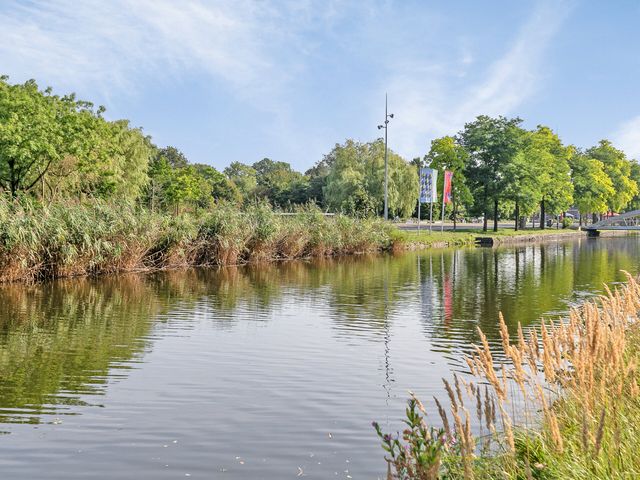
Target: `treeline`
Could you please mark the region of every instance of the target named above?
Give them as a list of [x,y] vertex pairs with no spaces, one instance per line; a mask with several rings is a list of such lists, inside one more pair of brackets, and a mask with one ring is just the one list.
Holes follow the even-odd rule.
[[[71,200],[95,199],[106,200],[127,200],[157,211],[177,212],[202,210],[221,202],[244,206],[266,201],[280,210],[292,210],[297,206],[312,202],[329,210],[365,217],[373,216],[382,210],[384,144],[379,140],[366,144],[349,141],[336,147],[310,170],[305,173],[297,172],[288,163],[265,158],[252,164],[233,162],[221,172],[209,165],[192,163],[175,147],[158,148],[140,128],[132,128],[127,120],[109,121],[103,117],[104,108],[76,99],[74,95],[57,96],[50,89],[40,90],[34,80],[21,84],[10,84],[7,77],[0,77],[0,189],[15,198],[20,196],[35,197],[48,204]],[[414,167],[392,152],[390,156],[390,209],[393,214],[405,217],[412,214],[417,193],[417,175]]]
[[[372,217],[382,213],[384,189],[384,142],[380,139],[365,143],[348,140],[338,145],[306,172],[297,172],[288,163],[265,158],[252,164],[233,162],[223,172],[204,164],[193,164],[175,147],[158,148],[140,128],[133,128],[127,120],[109,121],[103,117],[104,108],[76,99],[74,95],[58,96],[49,89],[41,90],[34,81],[11,85],[6,77],[0,77],[0,190],[13,197],[35,197],[46,204],[93,199],[109,201],[122,200],[159,212],[199,212],[221,203],[240,207],[266,202],[278,210],[293,211],[297,206],[312,203],[327,211],[358,217]],[[418,198],[418,167],[425,166],[453,172],[452,203],[447,206],[447,216],[454,219],[481,217],[486,221],[493,219],[495,229],[499,218],[514,218],[517,227],[539,212],[541,228],[546,215],[558,215],[576,206],[582,217],[640,207],[638,191],[640,167],[606,140],[584,151],[564,143],[550,128],[541,126],[531,131],[522,128],[522,119],[480,116],[456,135],[435,139],[425,156],[408,162],[394,152],[389,151],[389,211],[392,217],[406,218],[416,214]]]
[[452,203],[447,209],[454,220],[460,216],[483,217],[486,230],[488,218],[493,220],[496,231],[498,218],[514,218],[516,229],[526,223],[528,218],[539,212],[540,227],[544,228],[546,215],[559,215],[574,207],[579,211],[581,223],[586,215],[598,216],[602,214],[640,207],[639,186],[640,180],[640,166],[606,140],[601,140],[596,146],[583,150],[571,145],[564,145],[560,137],[545,125],[530,131],[522,128],[522,119],[515,118],[479,116],[475,121],[466,124],[463,130],[454,136],[447,136],[433,141],[429,152],[421,162],[418,158],[416,163],[454,172]]

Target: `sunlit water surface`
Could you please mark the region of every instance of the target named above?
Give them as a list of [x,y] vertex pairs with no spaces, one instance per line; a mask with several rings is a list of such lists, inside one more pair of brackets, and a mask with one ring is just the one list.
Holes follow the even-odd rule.
[[513,330],[518,321],[531,326],[543,315],[560,316],[573,304],[624,278],[621,269],[638,274],[640,237],[622,237],[488,249],[433,250],[425,253],[288,263],[275,265],[57,281],[35,286],[13,285],[0,287],[0,478],[21,479],[175,479],[184,477],[214,479],[359,478],[372,479],[384,477],[385,462],[370,421],[377,420],[388,430],[397,430],[409,389],[426,400],[443,393],[441,378],[466,369],[463,356],[477,340],[476,327],[480,325],[494,342],[497,337],[497,313],[502,311]]

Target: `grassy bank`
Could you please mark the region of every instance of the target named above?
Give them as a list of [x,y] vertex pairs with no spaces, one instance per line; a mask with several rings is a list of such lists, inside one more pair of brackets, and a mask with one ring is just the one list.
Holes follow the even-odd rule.
[[579,234],[578,230],[570,229],[547,229],[543,230],[535,229],[526,229],[517,231],[511,228],[503,228],[496,232],[490,231],[484,232],[480,229],[460,229],[456,231],[446,230],[441,232],[437,226],[431,233],[428,229],[424,229],[419,232],[413,230],[409,231],[405,230],[398,230],[397,238],[399,242],[411,245],[428,247],[433,246],[453,246],[474,245],[476,237],[489,237],[493,238],[496,244],[518,241],[533,241],[542,240],[555,237],[572,236]]
[[467,381],[460,377],[445,383],[450,409],[437,404],[441,419],[437,428],[426,425],[424,406],[413,397],[407,409],[407,428],[400,437],[385,434],[375,425],[382,440],[390,466],[389,478],[414,479],[485,479],[618,479],[637,478],[640,468],[640,459],[636,453],[640,447],[640,390],[637,373],[640,357],[640,286],[630,277],[628,284],[571,312],[568,321],[551,324],[543,322],[538,329],[525,333],[520,329],[510,334],[501,318],[502,347],[500,353],[490,349],[485,337],[481,334],[482,343],[467,362],[477,381]]
[[221,205],[200,214],[183,214],[178,216],[155,213],[132,206],[100,203],[42,205],[32,202],[0,201],[0,281],[32,280],[80,275],[212,265],[226,265],[250,262],[372,252],[392,248],[395,228],[379,220],[359,220],[343,216],[327,217],[316,207],[301,208],[296,215],[281,216],[265,205],[254,206],[244,213],[235,207]]

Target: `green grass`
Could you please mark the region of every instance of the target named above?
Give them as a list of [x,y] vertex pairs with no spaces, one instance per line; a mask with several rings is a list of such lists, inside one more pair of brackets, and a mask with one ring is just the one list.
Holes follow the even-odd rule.
[[527,229],[515,231],[513,228],[502,228],[495,232],[491,231],[483,232],[482,229],[466,229],[460,228],[456,231],[448,230],[440,231],[439,227],[435,227],[431,232],[427,229],[423,229],[419,232],[412,230],[410,231],[397,229],[396,237],[398,241],[408,243],[423,244],[427,246],[440,245],[457,246],[474,244],[477,237],[490,237],[498,239],[507,237],[530,236],[564,235],[577,232],[575,230],[550,228],[545,230],[535,229]]

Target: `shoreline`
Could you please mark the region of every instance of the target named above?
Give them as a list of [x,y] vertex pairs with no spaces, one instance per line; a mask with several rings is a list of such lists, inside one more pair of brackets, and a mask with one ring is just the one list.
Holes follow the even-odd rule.
[[[419,234],[413,233],[410,240],[400,242],[396,248],[403,248],[408,251],[414,251],[433,248],[449,248],[471,246],[486,248],[497,247],[503,245],[512,245],[532,243],[542,243],[577,238],[588,238],[585,230],[546,230],[532,230],[518,231],[524,233],[509,234],[490,232],[449,231],[444,233],[450,235],[450,239],[438,239],[439,232],[434,234],[424,233],[425,240],[421,240]],[[600,238],[635,235],[635,232],[619,231],[601,231]],[[483,244],[479,244],[477,239],[489,240]]]
[[[368,242],[355,242],[351,245],[331,246],[321,243],[313,248],[300,249],[287,256],[275,245],[280,242],[273,242],[270,249],[264,244],[246,243],[242,252],[236,250],[235,255],[221,255],[217,258],[212,258],[210,253],[221,248],[219,240],[210,239],[197,245],[200,255],[183,251],[193,249],[183,243],[180,254],[170,247],[158,258],[153,257],[160,252],[138,251],[135,261],[120,258],[106,265],[87,265],[87,257],[63,266],[45,267],[36,274],[30,269],[19,269],[11,274],[0,272],[0,285],[15,284],[30,284],[65,278],[96,277],[117,274],[148,274],[156,272],[203,268],[271,264],[299,260],[305,261],[323,258],[336,258],[388,253],[395,254],[433,249],[470,247],[491,248],[506,245],[552,242],[587,237],[586,231],[574,230],[519,231],[501,230],[497,232],[457,231],[410,233],[397,229],[390,232],[387,225],[378,224],[380,239]],[[627,236],[635,233],[616,231],[603,231],[601,237]],[[9,268],[21,259],[13,257],[0,262],[0,267]],[[483,244],[477,243],[478,238],[488,239],[491,243]],[[116,246],[126,252],[128,246],[125,242]],[[376,228],[369,225],[370,233],[375,233]],[[306,234],[315,235],[310,229]],[[204,259],[202,252],[208,253]]]

